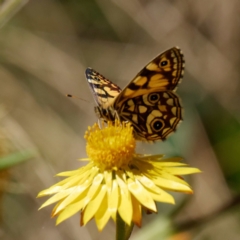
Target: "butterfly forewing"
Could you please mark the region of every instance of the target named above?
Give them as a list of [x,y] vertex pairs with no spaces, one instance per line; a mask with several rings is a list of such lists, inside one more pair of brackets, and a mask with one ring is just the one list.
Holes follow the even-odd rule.
[[121,91],[121,90],[118,86],[107,79],[96,71],[91,68],[87,68],[85,74],[91,90],[93,94],[95,100],[98,106],[105,109],[112,105],[114,99],[118,96]]
[[181,51],[178,47],[174,47],[164,52],[158,56],[145,66],[136,76],[124,89],[118,97],[114,103],[114,108],[119,104],[120,106],[125,98],[131,98],[147,93],[158,91],[174,90],[181,79],[182,79],[184,71],[184,62],[183,55]]

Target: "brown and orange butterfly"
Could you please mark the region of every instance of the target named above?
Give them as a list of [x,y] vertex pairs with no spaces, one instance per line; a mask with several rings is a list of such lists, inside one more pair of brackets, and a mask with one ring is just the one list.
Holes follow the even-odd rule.
[[120,119],[120,121],[127,121],[131,123],[134,129],[134,134],[136,139],[142,141],[149,141],[164,140],[171,132],[175,131],[178,124],[182,118],[182,110],[178,96],[175,93],[176,87],[182,78],[184,71],[184,59],[181,51],[178,47],[174,47],[162,53],[145,66],[127,86],[122,90],[116,85],[91,68],[86,68],[86,77],[97,104],[95,111],[98,117],[107,121],[113,121],[116,119]]

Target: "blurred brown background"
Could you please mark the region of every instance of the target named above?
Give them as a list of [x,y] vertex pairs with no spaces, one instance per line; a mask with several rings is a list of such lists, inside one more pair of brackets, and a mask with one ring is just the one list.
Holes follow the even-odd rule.
[[[240,2],[236,0],[194,0],[151,0],[94,0],[83,1],[71,0],[22,0],[0,0],[0,7],[0,132],[1,156],[28,149],[39,152],[27,162],[2,169],[0,202],[1,208],[0,239],[8,240],[17,239],[85,240],[114,239],[115,231],[115,224],[111,221],[102,233],[98,233],[93,220],[85,227],[79,227],[79,213],[55,228],[55,219],[50,219],[51,206],[40,211],[37,210],[46,199],[35,199],[38,192],[57,182],[59,178],[52,177],[58,172],[72,170],[81,166],[77,159],[86,156],[84,134],[85,130],[97,120],[93,110],[94,102],[87,84],[84,73],[86,67],[92,67],[123,88],[145,64],[161,52],[174,46],[179,46],[185,54],[186,70],[183,82],[179,86],[177,93],[181,97],[184,108],[184,119],[177,131],[164,142],[151,144],[138,143],[138,153],[162,153],[168,156],[181,156],[192,166],[200,168],[203,172],[188,179],[194,190],[194,196],[175,195],[176,205],[159,204],[157,215],[144,215],[142,229],[135,228],[131,239],[139,240],[172,239],[179,240],[192,239],[201,240],[205,239],[212,240],[240,239],[239,191],[240,187],[240,67]],[[65,93],[70,93],[88,101],[66,98]]]

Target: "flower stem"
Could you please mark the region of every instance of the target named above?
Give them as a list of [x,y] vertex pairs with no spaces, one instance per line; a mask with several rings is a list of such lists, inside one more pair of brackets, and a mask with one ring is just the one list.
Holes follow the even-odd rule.
[[127,240],[129,239],[133,229],[134,224],[132,222],[130,226],[125,223],[120,216],[118,212],[117,214],[116,221],[116,240]]

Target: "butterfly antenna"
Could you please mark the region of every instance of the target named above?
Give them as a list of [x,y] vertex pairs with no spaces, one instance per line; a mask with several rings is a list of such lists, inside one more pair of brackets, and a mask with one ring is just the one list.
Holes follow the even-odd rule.
[[74,95],[68,94],[66,94],[67,97],[81,100],[89,103],[90,102],[86,100],[81,98]]

